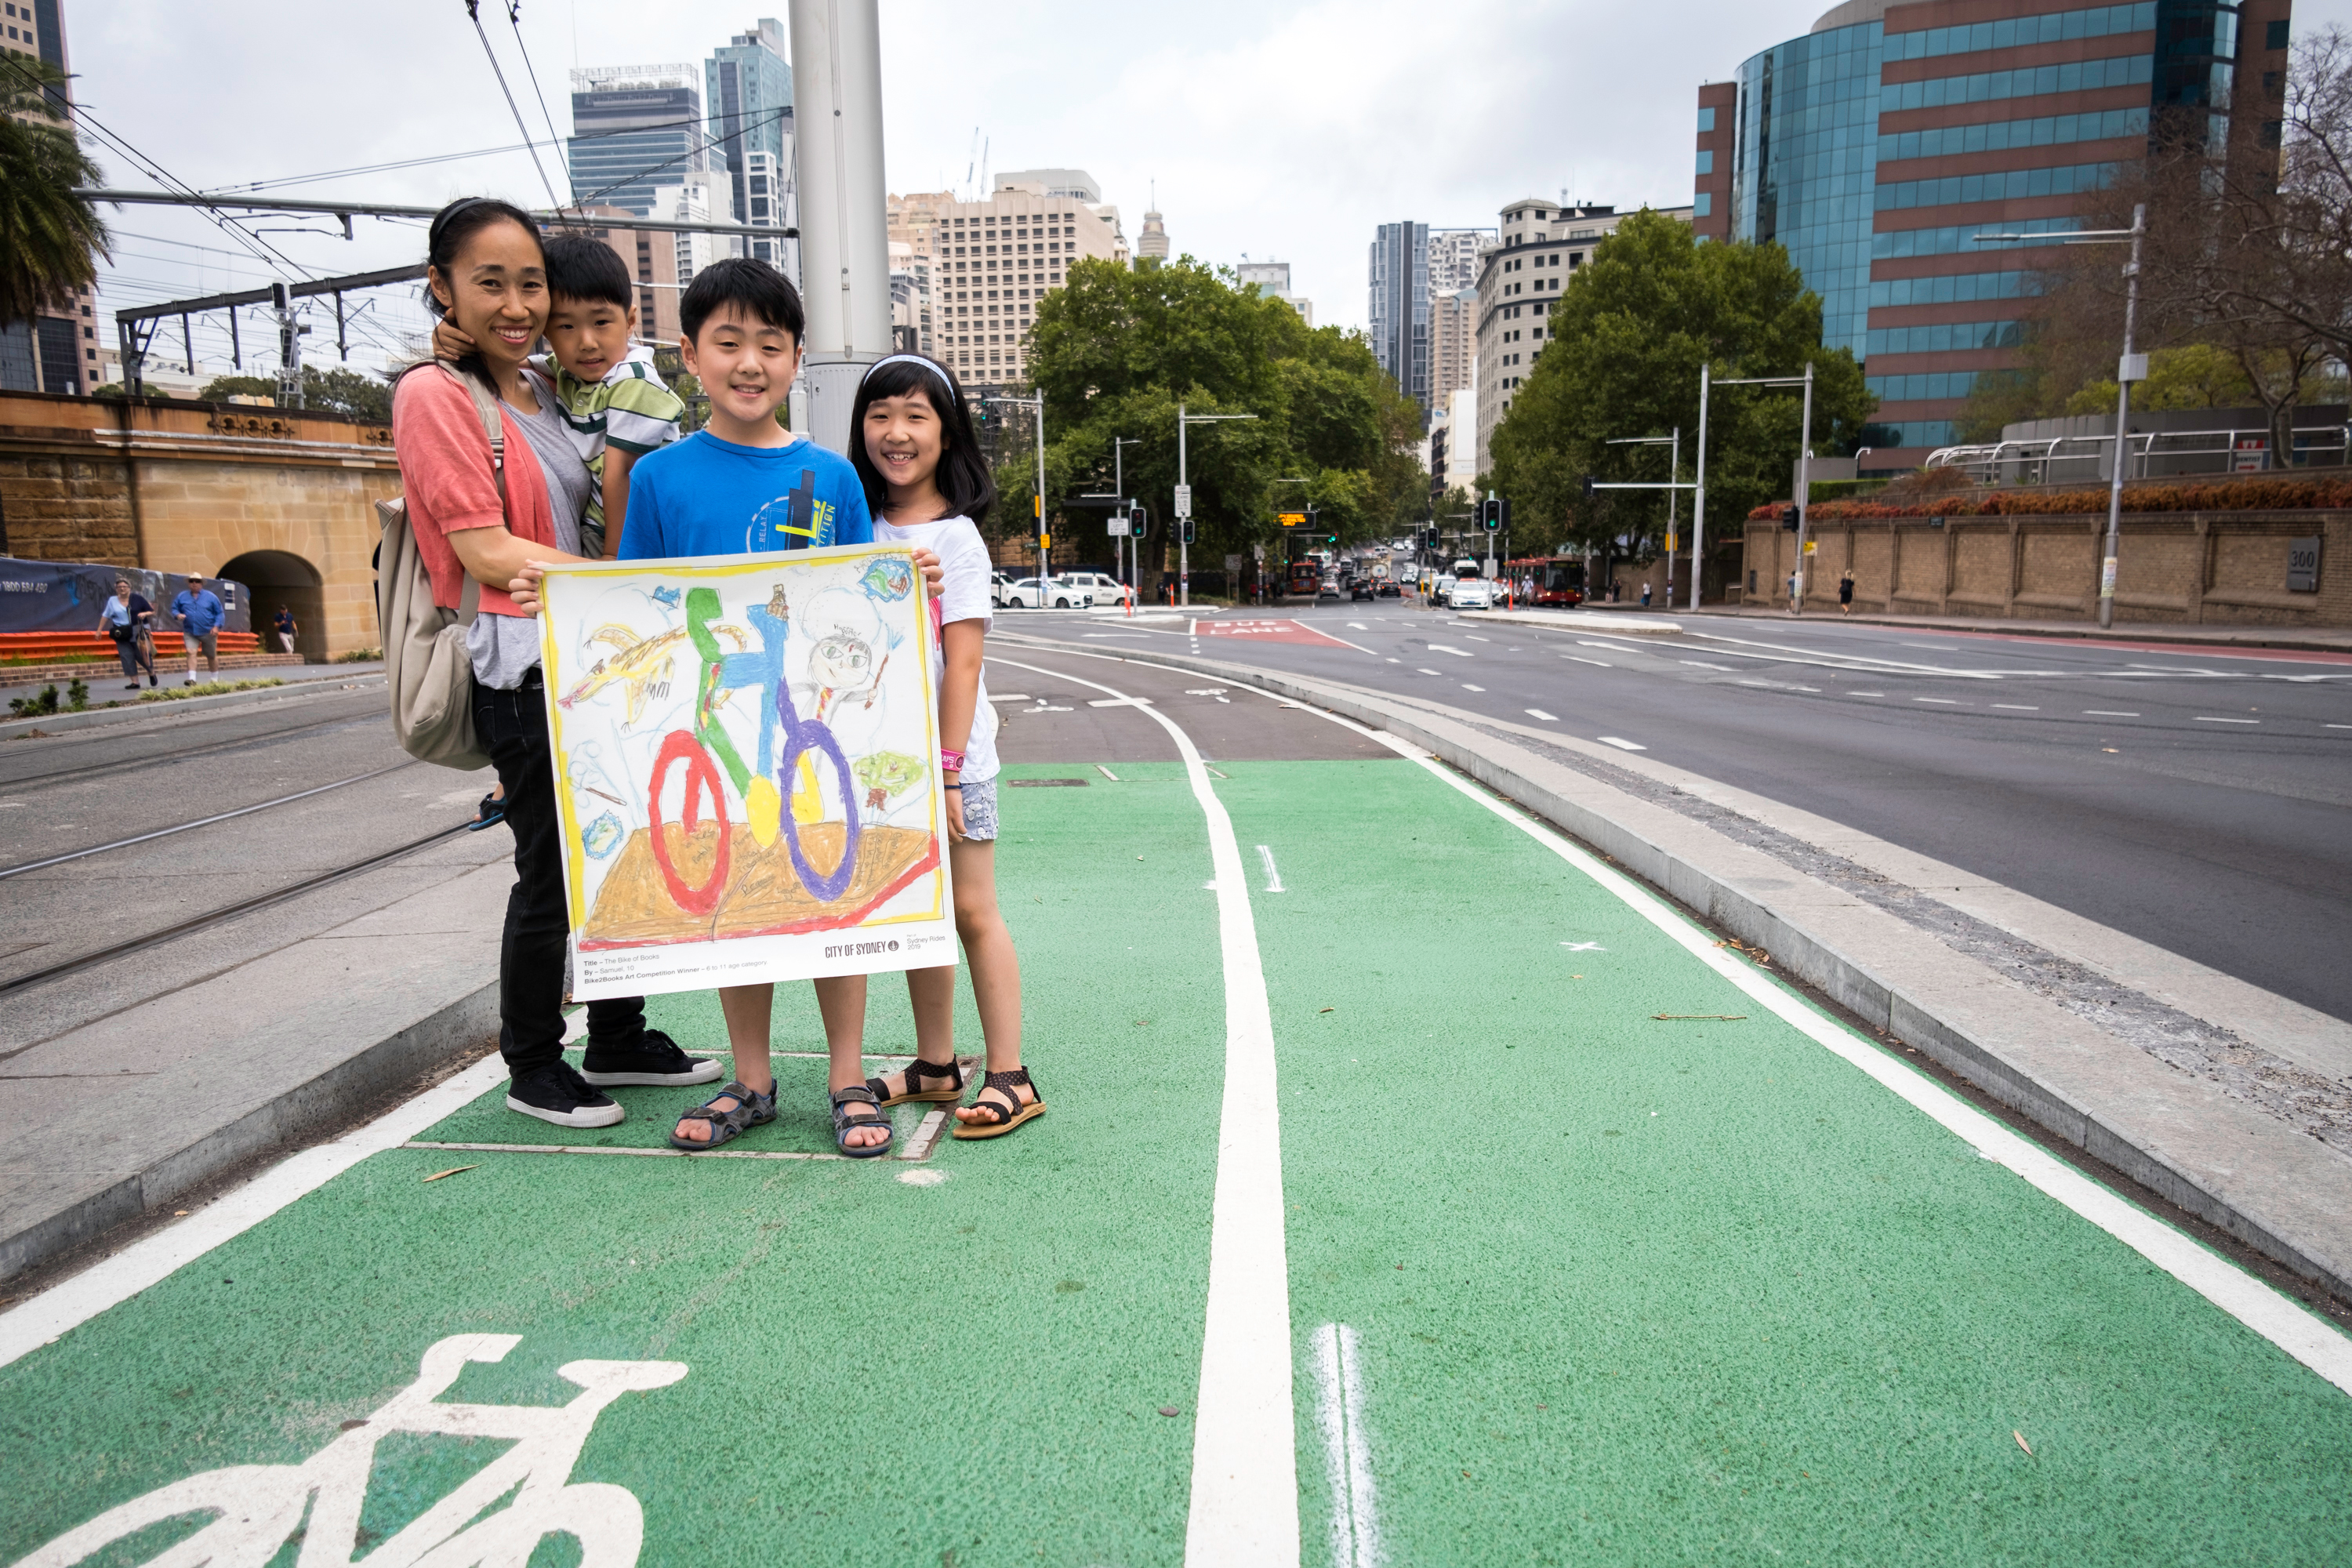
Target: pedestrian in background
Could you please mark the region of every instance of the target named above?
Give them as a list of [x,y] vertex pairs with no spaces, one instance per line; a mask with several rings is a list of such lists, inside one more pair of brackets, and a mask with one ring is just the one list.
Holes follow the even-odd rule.
[[150,628],[154,614],[152,605],[142,596],[133,592],[128,579],[117,579],[114,595],[106,602],[98,629],[110,637],[116,646],[123,674],[130,678],[125,689],[138,689],[138,671],[144,667],[150,688],[157,685]]
[[1850,616],[1855,589],[1854,573],[1849,569],[1843,573],[1839,584],[1839,601],[1843,614]]
[[289,605],[280,605],[276,613],[273,624],[274,631],[282,652],[290,655],[295,651],[295,640],[298,634],[298,626]]
[[1640,605],[1646,609],[1652,603],[1653,591],[1652,584],[1646,581],[1642,585],[1640,592]]
[[217,633],[226,613],[221,600],[205,586],[203,578],[192,574],[186,580],[186,586],[174,598],[171,611],[181,626],[187,657],[187,675],[184,685],[195,685],[195,662],[200,651],[205,660],[208,676],[217,674]]

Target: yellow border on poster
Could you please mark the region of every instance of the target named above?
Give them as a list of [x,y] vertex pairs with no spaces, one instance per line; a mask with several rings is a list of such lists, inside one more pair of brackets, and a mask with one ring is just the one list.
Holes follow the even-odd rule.
[[[754,555],[707,556],[569,563],[547,567],[541,584],[542,685],[551,732],[551,756],[564,841],[567,903],[572,931],[575,936],[587,920],[582,831],[567,781],[569,773],[556,670],[560,668],[547,606],[554,602],[566,581],[656,571],[680,578],[734,578],[782,564],[794,566],[893,556],[906,562],[913,576],[920,654],[918,660],[925,700],[927,756],[935,760],[939,753],[940,694],[933,681],[933,632],[923,576],[909,547],[894,545],[847,545]],[[929,789],[940,872],[933,909],[866,922],[876,928],[911,921],[941,919],[950,900],[949,840],[944,795],[934,760]]]

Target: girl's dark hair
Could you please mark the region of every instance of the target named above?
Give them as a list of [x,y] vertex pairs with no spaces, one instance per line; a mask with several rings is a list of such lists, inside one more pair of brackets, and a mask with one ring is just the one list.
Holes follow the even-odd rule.
[[[455,260],[471,237],[499,222],[516,223],[540,246],[544,258],[544,244],[538,223],[523,209],[499,199],[476,196],[460,198],[444,206],[434,217],[428,228],[427,266],[447,279]],[[448,314],[432,290],[429,276],[423,292],[425,308],[438,321]],[[487,379],[484,363],[477,353],[457,363],[460,370]]]
[[937,487],[953,514],[982,523],[998,495],[975,433],[969,407],[952,369],[927,356],[898,354],[868,372],[858,388],[850,416],[851,460],[863,485],[870,510],[878,517],[887,499],[887,485],[868,457],[863,428],[868,407],[875,400],[921,392],[940,419],[942,432],[941,452],[936,474]]

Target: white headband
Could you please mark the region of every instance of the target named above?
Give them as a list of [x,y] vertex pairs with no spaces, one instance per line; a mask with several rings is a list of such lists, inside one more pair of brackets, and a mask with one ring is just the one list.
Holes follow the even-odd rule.
[[861,378],[861,384],[881,367],[896,363],[917,363],[930,371],[941,382],[942,387],[953,397],[954,387],[941,366],[924,356],[912,353],[892,353],[874,362]]

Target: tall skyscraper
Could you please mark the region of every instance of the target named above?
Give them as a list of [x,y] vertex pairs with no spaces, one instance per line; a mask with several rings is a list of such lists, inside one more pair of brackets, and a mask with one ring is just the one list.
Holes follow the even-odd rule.
[[[88,395],[100,380],[93,291],[80,289],[66,300],[41,309],[31,320],[0,324],[0,389]],[[42,59],[70,75],[60,0],[12,4],[5,28],[0,30],[0,51]],[[68,103],[73,100],[70,80],[62,91]],[[72,130],[69,120],[61,129]]]
[[1483,247],[1493,245],[1496,232],[1493,227],[1433,228],[1429,231],[1429,289],[1433,297],[1476,288],[1478,259]]
[[567,143],[573,203],[620,207],[637,216],[650,216],[656,186],[678,184],[700,174],[709,167],[697,67],[673,64],[575,68],[571,74],[573,132]]
[[[2085,197],[2146,153],[2155,134],[2195,139],[2214,157],[2276,159],[2293,0],[2151,0],[2085,6],[2080,0],[1974,0],[1960,13],[1937,1],[1848,0],[1821,16],[1809,33],[1751,56],[1730,81],[1699,89],[1695,193],[1703,234],[1783,245],[1823,304],[1824,342],[1861,357],[1881,407],[1866,439],[1874,468],[1912,468],[1953,438],[1953,423],[1980,374],[2016,368],[2034,270],[2081,221]],[[2035,234],[2037,241],[1990,247],[1973,237],[1992,231]]]
[[[773,18],[761,18],[754,30],[735,36],[706,62],[705,80],[711,168],[727,184],[733,221],[759,226],[797,226],[793,93],[786,29]],[[797,246],[782,239],[751,239],[741,252],[770,262],[797,277]]]
[[1170,257],[1171,247],[1170,237],[1165,231],[1162,216],[1158,210],[1154,209],[1145,212],[1141,230],[1137,239],[1136,252],[1139,258],[1165,261]]
[[1427,411],[1429,405],[1429,226],[1409,220],[1380,226],[1370,249],[1370,341],[1378,363],[1394,378],[1402,391]]

